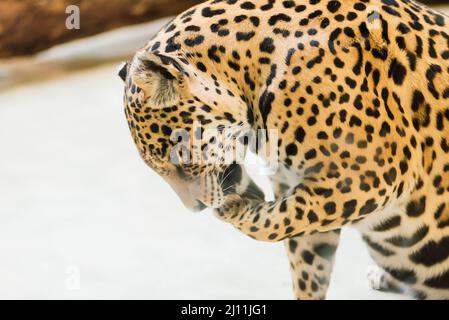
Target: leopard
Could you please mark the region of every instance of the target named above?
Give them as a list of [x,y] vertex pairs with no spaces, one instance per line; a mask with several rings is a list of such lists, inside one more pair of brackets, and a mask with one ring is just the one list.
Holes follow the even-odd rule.
[[[118,70],[123,81],[125,113],[133,140],[143,161],[169,184],[187,207],[197,212],[209,208],[220,219],[256,241],[284,242],[290,265],[295,299],[326,299],[342,228],[351,227],[359,232],[375,264],[368,274],[373,289],[404,294],[415,299],[449,299],[449,43],[448,16],[413,0],[209,0],[189,9],[171,20]],[[249,175],[245,166],[236,156],[225,162],[220,150],[228,154],[255,153],[263,159],[276,157],[278,168],[269,176],[275,197],[269,200]],[[201,157],[201,161],[192,161],[188,151]],[[269,135],[267,130],[275,130],[277,135]]]

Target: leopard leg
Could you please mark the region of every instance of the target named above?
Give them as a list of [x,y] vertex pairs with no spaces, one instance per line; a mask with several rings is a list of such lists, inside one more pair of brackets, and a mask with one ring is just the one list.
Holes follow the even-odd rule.
[[[387,208],[397,205],[399,196],[406,197],[416,183],[414,179],[409,178],[397,179],[397,183],[392,183],[387,177],[384,181],[376,180],[376,188],[371,188],[365,192],[349,192],[343,188],[336,188],[334,183],[341,183],[336,181],[330,176],[323,175],[312,179],[304,180],[298,184],[286,195],[273,201],[265,201],[259,202],[244,198],[238,195],[232,195],[224,205],[216,211],[218,217],[232,224],[242,232],[257,240],[273,242],[300,235],[331,231],[340,229],[347,224],[362,220],[369,216],[375,216]],[[345,170],[341,170],[341,179],[348,179],[352,181],[351,174]],[[393,167],[392,175],[396,176],[397,171]],[[376,191],[381,188],[381,192]]]
[[293,281],[293,286],[296,299],[304,300],[313,299],[325,299],[334,263],[335,252],[338,246],[340,234],[339,230],[323,233],[318,233],[290,238],[284,241],[290,262],[291,273]]
[[[298,236],[284,240],[284,242],[289,260],[295,298],[299,300],[320,299],[325,299],[333,267],[335,254],[339,241],[339,230],[329,232]],[[279,175],[271,179],[272,185],[276,197],[279,197],[288,192],[288,185]]]
[[373,265],[368,267],[366,271],[366,275],[369,287],[374,290],[385,292],[398,293],[403,293],[403,291],[398,283],[394,279],[392,276],[379,266]]

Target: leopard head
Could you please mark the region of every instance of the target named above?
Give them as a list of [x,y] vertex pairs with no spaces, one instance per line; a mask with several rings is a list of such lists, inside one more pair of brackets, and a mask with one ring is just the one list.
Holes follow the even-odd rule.
[[241,98],[214,77],[206,74],[180,56],[171,56],[143,50],[137,52],[131,61],[122,66],[118,74],[125,81],[125,91],[124,96],[125,112],[133,139],[142,158],[148,166],[158,173],[173,189],[188,208],[198,211],[207,207],[218,208],[222,206],[227,196],[235,193],[263,199],[263,194],[248,176],[242,164],[248,144],[253,134],[247,112],[241,112],[248,109]]

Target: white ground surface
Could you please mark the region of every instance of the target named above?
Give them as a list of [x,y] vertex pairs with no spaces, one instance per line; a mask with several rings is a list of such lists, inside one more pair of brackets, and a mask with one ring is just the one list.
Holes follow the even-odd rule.
[[[123,113],[122,100],[122,84],[115,74],[115,66],[111,65],[33,85],[23,86],[0,94],[0,298],[78,298],[225,299],[290,299],[292,295],[287,261],[282,244],[259,243],[242,235],[229,226],[215,219],[211,213],[194,214],[186,211],[167,185],[142,163],[132,143]],[[329,294],[330,299],[387,299],[400,297],[371,291],[366,285],[365,272],[371,261],[357,233],[350,229],[344,232]]]

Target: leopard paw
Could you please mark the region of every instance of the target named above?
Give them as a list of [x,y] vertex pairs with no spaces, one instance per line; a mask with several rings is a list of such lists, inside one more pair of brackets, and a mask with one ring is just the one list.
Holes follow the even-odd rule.
[[227,195],[225,203],[219,208],[215,209],[216,216],[220,219],[225,221],[229,221],[235,219],[243,210],[249,202],[237,194]]
[[374,266],[369,266],[366,271],[367,282],[369,287],[374,290],[383,291],[387,290],[389,289],[389,285],[387,280],[388,274],[381,268],[379,266],[373,265]]

